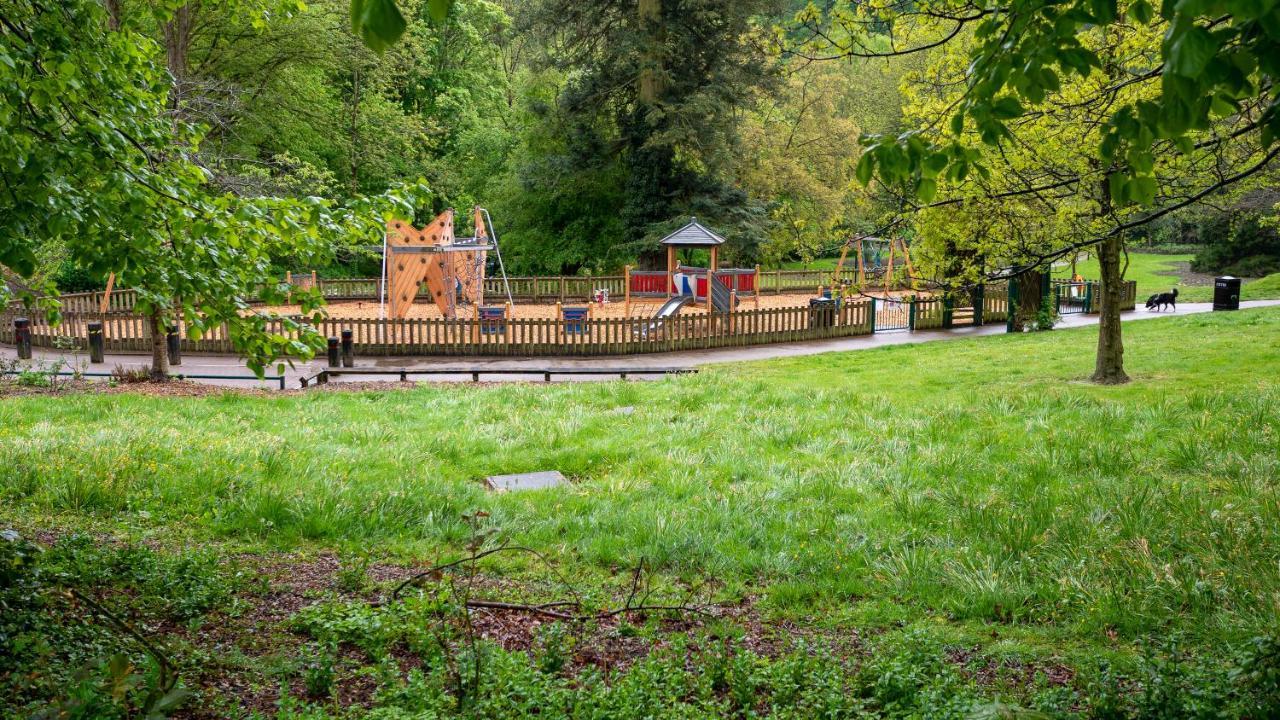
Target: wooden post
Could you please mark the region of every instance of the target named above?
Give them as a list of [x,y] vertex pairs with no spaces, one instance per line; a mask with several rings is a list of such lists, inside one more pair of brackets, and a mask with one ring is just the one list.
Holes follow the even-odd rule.
[[180,348],[180,334],[176,329],[167,332],[167,348],[170,366],[180,366],[182,362]]
[[109,302],[115,280],[115,274],[110,272],[107,282],[106,287],[100,302],[100,313],[106,313],[109,309]]
[[730,292],[730,307],[728,315],[729,319],[729,332],[732,336],[734,332],[735,318],[737,303],[737,290],[735,289]]
[[667,249],[667,291],[669,297],[675,295],[675,284],[674,279],[676,259],[676,249],[674,245],[669,245]]
[[863,240],[860,235],[856,241],[857,263],[857,282],[860,287],[865,284],[865,273],[863,247]]
[[624,310],[625,316],[629,318],[631,314],[631,279],[632,266],[628,264],[624,266]]
[[32,357],[32,349],[30,323],[28,318],[23,317],[14,319],[15,341],[18,360],[30,360]]
[[327,361],[328,367],[335,368],[341,367],[339,339],[336,337],[329,337],[327,341]]
[[756,310],[759,310],[759,301],[762,290],[761,283],[761,274],[760,265],[756,263],[753,283],[754,291],[754,305]]
[[343,367],[353,367],[354,344],[353,339],[353,331],[349,329],[345,329],[341,331],[341,338],[342,360]]
[[917,280],[914,271],[913,265],[911,261],[905,239],[899,239],[901,246],[903,256],[905,261],[911,288],[913,290],[917,290]]
[[889,244],[889,252],[888,263],[885,276],[884,287],[884,294],[885,298],[889,298],[889,291],[892,280],[894,265],[894,259],[895,245],[892,239]]
[[559,303],[565,302],[566,296],[566,278],[563,276],[559,276]]
[[104,363],[104,341],[103,326],[102,322],[89,322],[87,325],[90,362],[96,364]]

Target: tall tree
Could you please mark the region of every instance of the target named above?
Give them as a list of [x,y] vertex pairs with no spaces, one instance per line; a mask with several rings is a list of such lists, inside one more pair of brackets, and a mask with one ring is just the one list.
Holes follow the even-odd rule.
[[[1016,130],[1023,120],[1081,105],[1094,108],[1093,131],[1079,139],[1093,162],[1060,176],[1025,182],[1021,188],[994,190],[986,199],[1003,201],[1060,192],[1098,199],[1097,219],[1081,237],[1027,254],[1004,275],[1099,245],[1103,285],[1103,323],[1094,378],[1099,383],[1125,382],[1119,321],[1120,245],[1126,232],[1205,198],[1264,169],[1280,151],[1273,142],[1280,125],[1275,77],[1280,71],[1280,8],[1268,3],[1164,2],[1158,16],[1148,0],[1074,0],[1064,3],[1041,0],[1005,0],[992,6],[961,0],[936,0],[904,7],[884,0],[853,5],[841,3],[825,20],[812,9],[799,18],[813,34],[806,54],[823,57],[902,55],[930,51],[953,44],[965,46],[965,70],[954,99],[923,127],[894,137],[872,137],[858,169],[861,181],[878,180],[926,203],[934,201],[940,179],[956,184],[992,174],[989,166],[1020,142]],[[1184,162],[1196,167],[1226,157],[1238,161],[1194,176],[1200,183],[1168,183],[1179,176],[1166,172]],[[1160,42],[1128,54],[1120,40],[1128,33],[1157,32]],[[871,45],[867,38],[888,34],[894,41],[888,51]],[[1069,100],[1079,86],[1088,96]],[[1115,59],[1109,67],[1104,56],[1113,50]]]
[[[620,207],[596,209],[621,218],[622,238],[605,238],[611,244],[626,243],[623,255],[650,249],[644,242],[680,215],[695,212],[730,226],[743,220],[733,213],[746,197],[734,190],[730,174],[740,117],[736,110],[773,76],[763,33],[754,20],[772,4],[767,0],[732,2],[725,0],[611,0],[593,3],[545,0],[533,4],[525,17],[547,40],[546,64],[564,74],[568,81],[549,120],[576,137],[568,146],[590,151],[589,155],[567,153],[560,170],[596,172],[602,162],[618,163]],[[545,186],[568,177],[543,177]]]
[[[319,198],[241,198],[211,186],[209,173],[196,162],[201,136],[197,128],[169,112],[172,76],[162,66],[163,48],[126,26],[117,30],[97,0],[67,0],[52,6],[33,0],[12,0],[0,16],[0,224],[0,263],[24,278],[33,275],[37,252],[43,243],[60,240],[82,266],[101,277],[116,272],[120,285],[138,289],[139,311],[175,323],[180,317],[193,337],[225,324],[233,341],[255,370],[287,356],[309,356],[321,341],[307,326],[281,318],[287,335],[268,333],[269,318],[250,309],[247,299],[258,292],[269,301],[282,301],[286,289],[261,282],[270,276],[270,257],[282,253],[324,254],[334,239],[347,235],[377,236],[379,223],[396,207],[402,213],[412,206],[399,194],[354,201],[341,208]],[[320,298],[308,297],[304,308],[314,310]],[[152,370],[159,376],[166,369],[160,357]],[[30,288],[27,299],[36,292],[53,288]]]

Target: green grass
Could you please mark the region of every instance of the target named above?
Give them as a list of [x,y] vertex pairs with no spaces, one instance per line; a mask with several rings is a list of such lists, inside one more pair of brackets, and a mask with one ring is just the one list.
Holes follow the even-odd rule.
[[[710,369],[695,377],[658,382],[467,388],[426,387],[410,392],[175,399],[125,395],[0,400],[0,521],[35,514],[65,523],[119,524],[269,546],[353,544],[422,558],[458,545],[466,535],[461,514],[483,508],[512,540],[543,550],[567,566],[602,576],[645,559],[669,578],[716,578],[730,597],[757,593],[778,613],[873,624],[946,621],[962,632],[1001,622],[1033,642],[1105,644],[1108,631],[1129,639],[1178,630],[1208,642],[1273,626],[1280,578],[1280,434],[1280,310],[1174,318],[1126,326],[1127,365],[1136,382],[1112,389],[1087,384],[1095,332],[1089,329],[876,349]],[[487,474],[559,469],[575,481],[570,489],[503,495],[487,494],[478,482]]]
[[[1159,254],[1130,252],[1126,279],[1137,281],[1137,293],[1140,298],[1159,292],[1166,292],[1175,287],[1179,289],[1179,300],[1186,302],[1207,302],[1212,300],[1213,290],[1212,285],[1188,285],[1180,281],[1177,271],[1180,263],[1189,263],[1195,256],[1190,254]],[[1280,273],[1268,277],[1246,282],[1242,285],[1242,299],[1253,300],[1280,298]],[[791,269],[833,270],[839,258],[821,258],[808,263],[798,262],[787,263],[784,268]],[[1097,260],[1092,257],[1077,263],[1077,272],[1086,279],[1097,279],[1100,275]],[[1054,270],[1055,277],[1070,278],[1070,266]]]

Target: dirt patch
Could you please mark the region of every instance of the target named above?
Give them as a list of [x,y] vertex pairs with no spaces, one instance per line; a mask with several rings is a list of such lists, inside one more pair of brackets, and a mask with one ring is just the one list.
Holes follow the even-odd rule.
[[[193,381],[175,380],[163,383],[131,383],[114,385],[107,381],[61,380],[54,387],[22,385],[13,380],[0,379],[0,398],[32,396],[67,396],[83,394],[111,395],[130,394],[159,397],[215,397],[231,394],[263,397],[268,396],[297,395],[307,393],[409,391],[424,383],[409,381],[339,381],[322,384],[312,384],[306,389],[294,388],[283,390],[222,386],[206,384]],[[432,382],[427,384],[454,387],[488,387],[513,384],[506,383],[458,381],[450,383]]]
[[256,395],[275,394],[269,391],[252,388],[239,388],[209,385],[192,381],[176,380],[159,383],[150,382],[113,384],[107,381],[97,381],[66,379],[49,386],[24,385],[14,380],[0,380],[0,398],[22,396],[59,396],[81,394],[98,394],[102,395],[133,394],[170,397],[190,397],[217,396],[229,393]]

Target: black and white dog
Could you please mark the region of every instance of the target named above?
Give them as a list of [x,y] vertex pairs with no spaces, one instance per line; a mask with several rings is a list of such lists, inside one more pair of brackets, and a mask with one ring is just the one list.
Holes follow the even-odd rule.
[[1155,294],[1149,297],[1146,303],[1147,310],[1158,310],[1165,306],[1170,307],[1176,311],[1176,299],[1178,295],[1178,291],[1175,287],[1171,292]]

